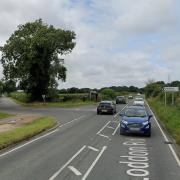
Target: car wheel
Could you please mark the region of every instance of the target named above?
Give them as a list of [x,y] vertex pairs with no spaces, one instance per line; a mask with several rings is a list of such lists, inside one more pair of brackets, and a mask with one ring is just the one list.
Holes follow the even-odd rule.
[[97,115],[101,114],[99,113],[101,112],[97,111]]

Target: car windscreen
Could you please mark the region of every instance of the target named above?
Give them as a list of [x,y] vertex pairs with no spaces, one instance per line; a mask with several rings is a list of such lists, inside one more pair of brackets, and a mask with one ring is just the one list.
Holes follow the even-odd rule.
[[126,117],[146,117],[147,115],[145,110],[139,109],[127,109],[124,114]]
[[140,98],[136,98],[135,101],[142,101],[144,100]]
[[107,106],[105,107],[110,107],[111,105],[111,103],[100,103],[99,106],[102,107]]
[[116,99],[124,99],[124,97],[119,97]]

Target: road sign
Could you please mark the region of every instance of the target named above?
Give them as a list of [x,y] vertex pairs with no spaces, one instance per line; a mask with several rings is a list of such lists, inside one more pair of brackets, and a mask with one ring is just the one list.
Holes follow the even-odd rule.
[[179,87],[164,87],[164,91],[167,92],[178,92],[179,91]]

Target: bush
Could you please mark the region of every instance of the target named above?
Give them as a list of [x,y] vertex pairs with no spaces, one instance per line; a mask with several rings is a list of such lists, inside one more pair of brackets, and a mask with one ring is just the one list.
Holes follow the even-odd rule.
[[59,94],[59,99],[60,99],[65,102],[70,101],[85,101],[89,100],[89,95],[86,93],[78,93],[80,94],[76,93],[78,94]]
[[30,96],[23,92],[13,92],[9,94],[9,96],[16,100],[21,101],[19,102],[25,103],[29,102],[30,98]]
[[105,90],[104,88],[101,92],[101,95],[103,100],[110,100],[115,99],[116,95],[115,91],[111,89],[107,88]]

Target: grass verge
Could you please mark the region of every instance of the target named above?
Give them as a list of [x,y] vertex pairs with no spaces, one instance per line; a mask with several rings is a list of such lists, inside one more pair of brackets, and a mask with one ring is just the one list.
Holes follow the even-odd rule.
[[153,109],[158,117],[164,124],[169,133],[171,134],[174,139],[175,139],[176,143],[180,145],[180,111],[179,107],[172,106],[168,105],[165,109],[163,102],[158,100],[159,99],[149,99],[148,101],[150,105]]
[[68,108],[81,106],[92,105],[96,105],[97,103],[98,102],[90,101],[75,101],[59,102],[47,102],[45,103],[41,102],[25,103],[24,103],[12,98],[13,101],[20,105],[28,107],[34,107],[38,108],[45,107],[55,107]]
[[9,118],[7,117],[12,117],[13,115],[1,112],[0,113],[0,119]]
[[80,106],[91,105],[95,105],[96,103],[97,102],[89,101],[69,101],[65,102],[53,102],[47,103],[47,106],[52,107],[75,107]]
[[6,148],[8,146],[16,143],[34,136],[50,128],[51,128],[56,125],[56,122],[54,118],[50,117],[43,117],[36,120],[31,123],[25,125],[21,127],[14,129],[15,130],[0,133],[0,149]]

